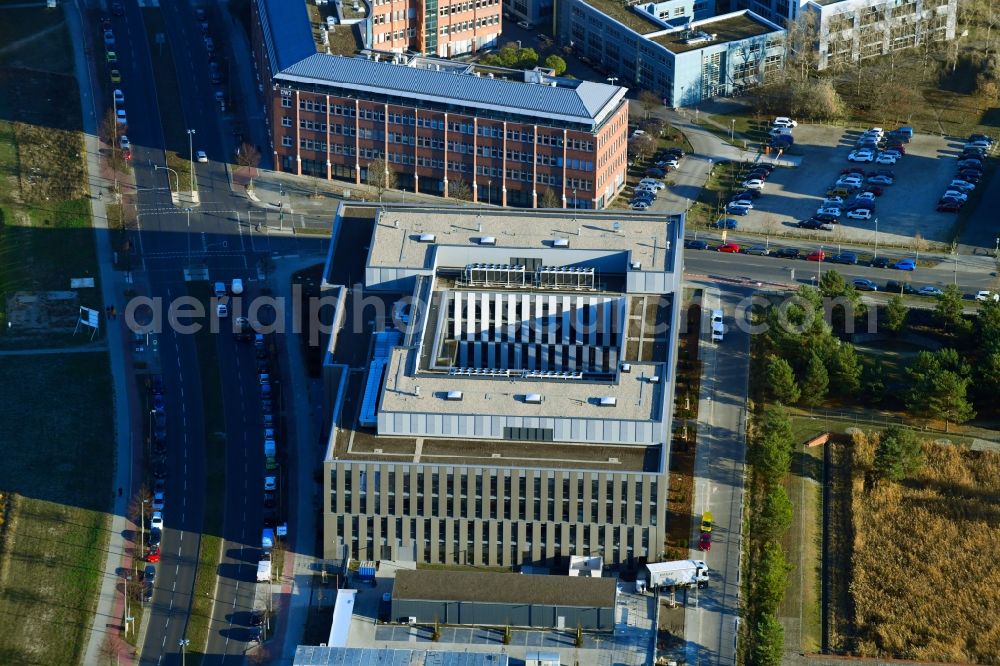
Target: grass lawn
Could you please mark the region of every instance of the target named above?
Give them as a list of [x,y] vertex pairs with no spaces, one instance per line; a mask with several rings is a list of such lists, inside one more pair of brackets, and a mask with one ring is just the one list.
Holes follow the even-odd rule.
[[41,10],[37,7],[28,8],[3,8],[3,21],[0,21],[0,67],[23,67],[65,74],[72,74],[73,66],[73,51],[71,41],[63,19],[63,9]]
[[169,43],[156,44],[156,35],[167,31],[160,8],[148,8],[143,10],[143,17],[150,49],[154,77],[156,81],[157,101],[166,148],[167,166],[177,172],[177,179],[170,173],[168,179],[172,190],[176,191],[178,184],[181,191],[190,191],[191,166],[186,129],[183,112],[180,103],[180,91],[177,81],[177,72]]
[[[187,634],[192,646],[187,656],[193,665],[200,664],[205,651],[211,623],[217,577],[223,541],[221,537],[224,517],[225,467],[225,428],[222,399],[222,386],[216,345],[221,336],[212,334],[208,327],[203,327],[195,336],[202,387],[203,412],[205,421],[206,467],[205,511],[192,604]],[[202,301],[207,313],[211,291],[208,283],[191,283],[189,293]]]
[[0,468],[0,492],[7,504],[6,520],[0,524],[0,616],[5,628],[0,634],[0,662],[11,664],[79,664],[89,633],[107,543],[114,431],[107,405],[111,405],[111,386],[106,353],[80,354],[0,357],[0,422],[8,424],[3,437],[4,464]]

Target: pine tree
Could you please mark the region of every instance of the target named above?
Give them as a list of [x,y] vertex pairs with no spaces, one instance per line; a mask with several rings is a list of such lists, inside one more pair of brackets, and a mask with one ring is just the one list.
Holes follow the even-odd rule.
[[775,356],[770,356],[766,372],[766,379],[767,389],[775,400],[788,405],[795,404],[800,399],[800,391],[795,379],[794,373],[791,366],[785,359]]
[[811,353],[800,387],[801,395],[801,401],[806,405],[812,407],[817,406],[823,402],[826,397],[829,385],[829,376],[826,368],[821,359],[815,353]]

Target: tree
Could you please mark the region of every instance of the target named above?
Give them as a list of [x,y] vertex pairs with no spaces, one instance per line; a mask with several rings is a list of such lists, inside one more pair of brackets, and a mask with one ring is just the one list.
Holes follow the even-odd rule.
[[792,567],[786,562],[784,551],[777,541],[769,541],[763,547],[760,558],[757,564],[753,582],[753,595],[756,608],[766,614],[771,614],[775,613],[783,598],[787,581],[787,576]]
[[551,54],[544,59],[543,65],[548,68],[553,70],[556,76],[562,75],[567,70],[567,63],[562,57],[556,54]]
[[877,359],[873,361],[864,364],[861,381],[862,387],[862,394],[866,401],[872,403],[879,403],[883,400],[885,391],[884,374],[884,367],[881,361]]
[[237,150],[237,161],[239,166],[247,168],[250,178],[248,186],[248,190],[253,191],[253,177],[254,171],[259,164],[261,157],[260,151],[255,145],[244,141]]
[[938,297],[938,301],[935,310],[935,316],[946,330],[954,329],[957,333],[968,329],[968,323],[963,316],[963,295],[961,289],[955,284],[949,284],[944,289],[942,295]]
[[646,156],[651,154],[656,150],[657,142],[655,138],[649,134],[641,134],[630,139],[628,145],[629,150],[636,158],[640,163]]
[[834,351],[829,360],[828,372],[833,391],[837,394],[844,397],[852,397],[856,395],[861,387],[862,365],[854,347],[848,343],[842,343]]
[[652,91],[644,90],[639,93],[638,100],[644,111],[646,118],[656,108],[658,108],[662,103],[662,99]]
[[752,666],[779,666],[782,660],[784,645],[784,635],[782,626],[774,614],[763,614],[759,619],[753,630],[752,650],[750,655]]
[[795,71],[800,81],[805,81],[818,66],[819,62],[819,55],[817,47],[819,42],[818,35],[817,14],[810,12],[801,12],[797,18],[787,22],[786,31],[786,68]]
[[974,417],[975,413],[967,397],[967,391],[970,381],[970,367],[958,354],[954,349],[946,348],[933,353],[925,351],[920,352],[907,369],[907,374],[911,387],[906,406],[915,413],[930,418],[944,419],[947,427],[950,422],[962,423]]
[[752,440],[749,454],[756,476],[762,484],[768,487],[778,485],[790,468],[792,444],[792,429],[787,413],[781,405],[771,405],[764,409],[757,424],[756,433]]
[[759,511],[755,514],[755,518],[752,522],[752,534],[757,541],[765,542],[780,539],[791,524],[793,509],[791,502],[783,486],[779,483],[770,487],[764,497]]
[[772,397],[782,403],[791,405],[797,403],[800,397],[800,391],[795,379],[792,367],[785,359],[772,355],[768,361],[765,381]]
[[816,353],[811,352],[801,383],[800,381],[801,400],[806,406],[815,407],[822,403],[826,397],[829,385],[829,379],[828,372],[823,362]]
[[897,334],[902,331],[908,315],[909,309],[904,303],[900,295],[894,294],[889,300],[884,310],[883,328],[890,333]]
[[663,119],[655,117],[650,117],[643,121],[641,124],[642,129],[655,137],[662,137],[670,125]]
[[988,351],[1000,351],[1000,302],[990,299],[982,303],[975,320],[977,332],[977,344],[982,348]]
[[547,188],[542,194],[539,206],[543,208],[561,208],[561,204],[559,199],[555,192],[550,188]]
[[370,186],[375,189],[380,202],[385,191],[396,187],[396,176],[384,158],[378,158],[371,161],[368,166],[366,183]]
[[452,198],[463,201],[472,201],[472,195],[471,186],[462,179],[460,178],[449,184],[449,197]]
[[919,468],[922,451],[920,443],[913,432],[897,425],[890,425],[881,433],[875,453],[871,473],[871,486],[883,480],[898,481],[911,474]]

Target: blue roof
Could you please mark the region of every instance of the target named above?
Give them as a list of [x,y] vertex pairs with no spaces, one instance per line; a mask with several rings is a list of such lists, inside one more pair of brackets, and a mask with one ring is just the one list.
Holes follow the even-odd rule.
[[263,37],[270,62],[275,69],[272,75],[316,53],[316,49],[312,34],[305,0],[257,0],[259,9],[262,14],[261,20]]
[[506,654],[450,651],[437,649],[428,650],[416,649],[358,648],[299,645],[296,649],[293,666],[507,666],[510,660]]
[[624,96],[625,88],[601,83],[560,79],[557,86],[477,76],[441,70],[426,69],[356,57],[345,57],[316,53],[285,68],[275,78],[280,81],[308,83],[408,97],[421,98],[453,105],[457,101],[472,107],[485,107],[507,111],[519,115],[531,115],[591,124],[608,109],[616,107],[620,98]]

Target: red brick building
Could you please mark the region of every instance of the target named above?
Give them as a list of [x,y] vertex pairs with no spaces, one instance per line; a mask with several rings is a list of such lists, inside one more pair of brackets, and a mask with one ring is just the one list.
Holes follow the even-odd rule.
[[254,47],[260,79],[268,98],[267,108],[275,168],[286,172],[360,183],[368,182],[368,164],[385,158],[400,189],[445,196],[462,196],[501,205],[532,207],[553,206],[602,209],[620,191],[625,181],[628,113],[627,89],[607,84],[551,77],[540,71],[478,70],[466,63],[396,54],[355,58],[316,53],[306,24],[300,28],[290,24],[285,3],[254,2]]

